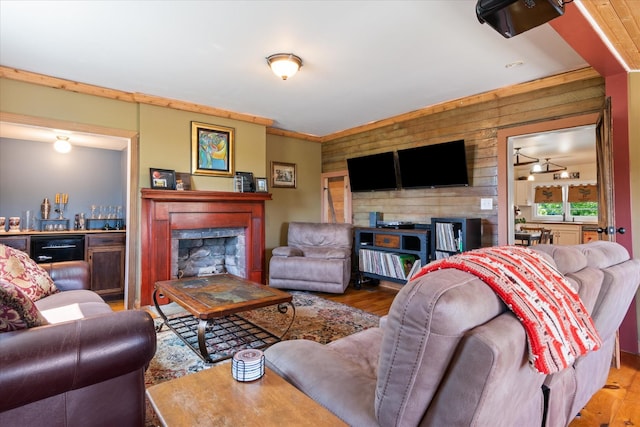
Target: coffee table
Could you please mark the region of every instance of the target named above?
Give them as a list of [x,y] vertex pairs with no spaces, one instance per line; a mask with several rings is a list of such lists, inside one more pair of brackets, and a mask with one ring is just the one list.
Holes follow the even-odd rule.
[[[291,326],[295,317],[295,307],[292,303],[292,295],[283,291],[253,282],[240,277],[226,273],[209,276],[185,278],[156,282],[153,297],[155,307],[164,322],[157,328],[158,332],[165,324],[207,363],[214,363],[232,357],[236,351],[246,348],[264,348],[281,340]],[[292,308],[291,320],[285,331],[279,336],[245,319],[239,313],[276,304],[279,312],[285,314]],[[184,315],[166,316],[158,302],[158,295],[165,296],[182,307],[191,314]]]
[[174,427],[209,426],[244,426],[279,427],[286,426],[347,426],[339,418],[290,384],[270,369],[265,367],[265,373],[261,378],[251,382],[240,382],[232,379],[231,364],[226,363],[149,387],[145,392],[162,425]]

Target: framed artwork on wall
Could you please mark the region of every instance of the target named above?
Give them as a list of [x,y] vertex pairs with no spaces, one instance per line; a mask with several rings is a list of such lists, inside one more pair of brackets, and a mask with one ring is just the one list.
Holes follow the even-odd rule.
[[152,189],[156,189],[175,190],[176,184],[175,171],[173,170],[164,169],[150,168],[150,181]]
[[272,184],[271,184],[273,188],[296,188],[296,164],[291,163],[275,162],[275,161],[271,163],[271,170]]
[[196,175],[219,176],[225,176],[232,177],[234,174],[234,136],[235,130],[231,128],[206,124],[197,122],[191,122],[191,132],[192,146],[191,150],[192,162],[192,174]]

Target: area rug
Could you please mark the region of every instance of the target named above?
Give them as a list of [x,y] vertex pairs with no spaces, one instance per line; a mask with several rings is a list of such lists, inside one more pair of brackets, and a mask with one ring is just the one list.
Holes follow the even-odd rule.
[[[291,291],[295,308],[295,318],[282,340],[301,339],[312,340],[324,344],[365,329],[378,326],[379,316],[339,303],[325,299],[314,294],[298,291]],[[157,335],[157,350],[145,375],[145,382],[147,387],[208,368],[215,365],[206,363],[177,337],[173,332],[164,327]],[[243,317],[279,336],[286,331],[291,319],[291,310],[285,314],[280,313],[275,306],[242,313]],[[160,425],[151,405],[147,402],[147,427]],[[219,363],[229,363],[228,359]],[[156,319],[158,325],[161,319]]]

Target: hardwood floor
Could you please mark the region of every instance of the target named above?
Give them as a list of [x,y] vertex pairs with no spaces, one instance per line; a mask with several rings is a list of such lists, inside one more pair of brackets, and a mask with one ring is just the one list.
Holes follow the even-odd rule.
[[[574,420],[570,423],[569,427],[618,427],[640,425],[640,356],[622,352],[621,357],[621,365],[620,369],[611,368],[607,383],[604,388],[594,395],[588,404]],[[387,314],[398,289],[398,285],[383,283],[379,286],[363,285],[362,289],[357,290],[350,285],[344,294],[315,293],[321,296],[334,301],[342,303],[382,316]],[[123,301],[109,301],[109,303],[115,311],[124,309]]]

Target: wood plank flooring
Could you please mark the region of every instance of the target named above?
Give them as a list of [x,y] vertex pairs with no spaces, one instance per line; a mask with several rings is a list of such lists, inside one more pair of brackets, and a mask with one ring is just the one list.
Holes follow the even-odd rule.
[[[575,419],[570,423],[569,427],[624,427],[636,425],[640,425],[640,356],[622,352],[620,369],[611,368],[606,386],[602,390],[595,394],[587,405]],[[399,288],[398,285],[382,282],[380,286],[363,285],[362,289],[357,290],[350,285],[344,294],[316,293],[321,296],[331,300],[349,305],[381,316],[386,315]],[[115,311],[124,309],[123,300],[108,302]]]

